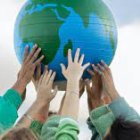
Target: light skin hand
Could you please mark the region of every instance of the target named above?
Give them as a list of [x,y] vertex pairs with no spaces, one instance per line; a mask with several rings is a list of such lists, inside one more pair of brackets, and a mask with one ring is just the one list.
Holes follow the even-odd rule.
[[[70,84],[70,88],[74,88],[75,87],[79,93],[79,83],[84,71],[90,64],[91,63],[88,63],[82,66],[82,65],[84,58],[84,53],[80,58],[80,49],[77,49],[74,60],[73,62],[72,58],[72,54],[70,48],[68,51],[68,66],[66,70],[66,68],[63,63],[62,65],[61,63],[62,72],[64,76],[67,80],[68,83],[70,83],[69,86]],[[67,87],[68,89],[68,86]]]
[[77,49],[74,60],[72,60],[72,54],[70,49],[68,52],[68,66],[67,68],[62,64],[61,63],[62,73],[67,80],[67,86],[66,93],[63,103],[64,101],[63,106],[61,111],[61,115],[66,116],[70,116],[74,118],[75,119],[77,119],[79,110],[79,93],[80,89],[79,88],[80,80],[82,76],[84,71],[90,64],[88,63],[82,66],[83,60],[84,60],[84,56],[83,54],[80,58],[80,49]]
[[56,86],[53,92],[52,91],[53,85],[56,74],[56,73],[51,70],[49,71],[46,70],[42,76],[41,77],[38,84],[37,91],[38,95],[37,93],[37,98],[38,102],[45,102],[50,103],[53,98],[55,97],[58,90]]
[[[42,76],[41,71],[41,64],[39,64],[36,68],[36,72],[33,76],[32,81],[35,87],[35,88],[37,92],[38,86],[38,84],[41,77]],[[43,73],[47,71],[48,71],[48,66],[46,66],[48,65],[44,66],[44,72]]]
[[115,87],[111,71],[107,64],[102,60],[101,63],[100,63],[97,65],[99,70],[99,75],[100,73],[103,84],[103,87],[106,93],[111,99],[112,101],[117,99],[119,96],[119,95]]
[[[37,120],[43,123],[45,122],[48,117],[49,108],[51,100],[55,97],[58,89],[57,88],[56,86],[53,92],[52,89],[52,88],[56,73],[51,70],[48,72],[47,68],[46,70],[45,68],[44,72],[39,79],[40,80],[34,79],[35,83],[36,81],[37,98],[33,105],[32,106],[26,114],[30,115],[34,120]],[[23,117],[18,123],[18,125],[26,127],[29,127],[32,121],[27,118]],[[38,66],[37,73],[40,71]]]
[[36,46],[38,45],[35,45],[32,50],[30,54],[29,51],[29,46],[26,46],[24,54],[23,63],[21,68],[18,74],[18,78],[16,82],[12,88],[18,91],[20,94],[21,95],[23,94],[27,85],[31,80],[34,74],[34,73],[36,66],[40,64],[44,57],[43,54],[39,59],[38,57],[41,50],[41,49]]

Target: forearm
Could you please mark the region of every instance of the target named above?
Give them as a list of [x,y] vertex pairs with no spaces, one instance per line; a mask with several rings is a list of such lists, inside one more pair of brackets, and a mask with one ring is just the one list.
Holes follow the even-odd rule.
[[61,114],[64,103],[65,98],[66,94],[67,93],[65,93],[62,99],[61,103],[58,114]]
[[118,92],[115,88],[111,88],[113,89],[109,90],[109,92],[107,92],[107,94],[111,100],[111,102],[112,102],[120,97],[119,93]]
[[24,82],[20,79],[18,79],[12,87],[12,89],[16,90],[20,95],[21,97],[23,95],[26,89],[27,84],[24,83],[26,82]]
[[33,120],[36,120],[42,123],[44,123],[48,117],[48,113],[50,104],[38,102],[39,101],[35,101],[33,105],[31,107],[21,119],[17,124],[19,126],[25,127],[29,127]]
[[79,81],[72,82],[68,81],[67,83],[67,87],[66,94],[62,109],[61,114],[63,116],[70,116],[75,119],[79,118],[78,117],[79,107]]

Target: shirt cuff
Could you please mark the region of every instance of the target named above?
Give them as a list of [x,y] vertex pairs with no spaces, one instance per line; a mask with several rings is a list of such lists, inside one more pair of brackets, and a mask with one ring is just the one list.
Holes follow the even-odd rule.
[[105,136],[107,129],[109,129],[113,123],[115,119],[115,118],[112,112],[109,108],[108,106],[104,106],[97,108],[93,110],[90,114],[90,119],[93,125],[96,129],[99,134],[102,138]]
[[128,104],[125,100],[124,98],[120,97],[119,98],[115,100],[110,104],[109,105],[110,110],[111,109],[115,117],[116,118],[121,117],[119,116],[125,117],[125,113],[126,115],[130,114],[127,112],[129,112],[129,108],[130,108]]
[[20,106],[22,102],[22,99],[20,95],[17,91],[13,89],[9,89],[5,94],[3,97],[5,100],[12,104],[17,108],[15,109],[19,109]]
[[40,137],[42,128],[43,127],[43,123],[40,122],[36,120],[32,121],[32,122],[30,126],[30,128],[34,133],[36,135],[39,137]]

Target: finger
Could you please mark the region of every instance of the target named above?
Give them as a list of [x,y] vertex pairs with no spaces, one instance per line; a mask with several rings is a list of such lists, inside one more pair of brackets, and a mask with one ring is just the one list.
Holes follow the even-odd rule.
[[45,72],[41,75],[43,76],[42,81],[44,83],[46,83],[46,80],[49,73],[48,71],[43,71]]
[[66,68],[64,64],[60,64],[62,71],[63,75],[65,73],[66,69]]
[[98,73],[98,67],[97,67],[93,64],[92,63],[92,67],[95,73]]
[[98,64],[97,65],[98,67],[101,72],[103,72],[105,69],[102,65]]
[[72,53],[70,48],[68,51],[68,62],[69,64],[72,63]]
[[38,44],[35,44],[27,59],[28,59],[28,61],[31,59],[35,52],[38,46],[36,45]]
[[90,64],[91,63],[86,63],[88,64],[83,65],[83,70],[85,70]]
[[30,61],[32,63],[37,59],[40,52],[41,52],[41,48],[38,48],[33,55]]
[[80,53],[80,49],[78,48],[76,51],[74,61],[76,64],[78,62]]
[[56,85],[53,92],[52,91],[53,97],[54,98],[55,97],[58,91],[58,87]]
[[50,69],[48,74],[45,74],[45,80],[46,78],[45,83],[48,84],[52,75],[53,71],[51,70]]
[[79,64],[82,65],[83,63],[83,62],[85,55],[83,53],[81,57],[80,56]]
[[50,78],[49,83],[51,85],[52,85],[56,76],[56,72],[53,72]]
[[38,85],[38,86],[41,85],[42,82],[44,77],[44,74],[42,74],[39,80]]
[[40,63],[37,67],[36,76],[36,77],[38,80],[41,76],[41,65]]
[[34,64],[36,66],[41,63],[41,62],[44,58],[44,55],[43,55],[39,58],[38,58]]
[[87,69],[89,70],[87,70],[90,75],[93,76],[96,74],[91,70]]
[[24,63],[26,59],[27,59],[29,51],[29,47],[28,44],[25,48],[23,59],[23,61]]
[[92,94],[91,93],[90,81],[91,80],[87,79],[85,80],[85,84],[88,95]]
[[101,64],[107,69],[108,69],[108,65],[102,60],[101,59]]

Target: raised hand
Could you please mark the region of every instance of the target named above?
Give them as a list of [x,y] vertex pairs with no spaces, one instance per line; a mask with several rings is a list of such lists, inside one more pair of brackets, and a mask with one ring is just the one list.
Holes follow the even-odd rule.
[[16,82],[12,88],[18,91],[19,93],[19,94],[23,95],[25,91],[25,89],[27,85],[31,80],[34,74],[35,70],[36,67],[38,67],[36,66],[40,64],[44,57],[43,55],[39,58],[38,59],[39,54],[41,51],[41,49],[36,46],[38,45],[34,45],[33,49],[32,50],[30,54],[29,51],[29,47],[28,45],[25,49],[23,61],[22,66],[18,74],[18,78]]
[[111,71],[107,64],[102,60],[100,64],[97,65],[99,70],[99,74],[101,75],[102,83],[103,83],[103,87],[106,93],[111,99],[112,100],[114,100],[118,98],[119,96],[119,95],[115,87]]
[[104,91],[102,77],[99,70],[98,66],[96,66],[93,64],[92,63],[93,70],[88,70],[89,74],[91,75],[92,79],[91,81],[87,79],[85,82],[86,86],[86,87],[88,98],[89,111],[90,111],[104,104],[108,104],[110,103],[110,99],[107,95],[105,89]]
[[89,111],[91,111],[97,107],[101,106],[103,103],[102,99],[103,89],[102,84],[101,77],[98,72],[97,67],[94,65],[92,65],[92,66],[94,70],[95,71],[89,70],[88,71],[90,75],[91,75],[92,79],[91,81],[87,79],[85,81],[88,98],[88,101]]
[[[35,87],[35,88],[37,92],[38,86],[38,84],[40,79],[42,75],[41,70],[41,64],[40,64],[36,67],[36,71],[33,76],[32,81]],[[44,68],[44,72],[43,73],[47,71],[48,71],[48,67],[47,64]]]
[[37,89],[37,100],[41,102],[45,102],[49,104],[54,97],[55,97],[58,90],[56,86],[53,92],[52,90],[54,81],[56,74],[56,73],[51,70],[50,69],[49,73],[47,69],[41,77],[40,76],[40,81],[39,79],[38,85],[36,91]]
[[29,53],[29,46],[26,47],[25,50],[23,61],[21,69],[19,73],[19,77],[17,78],[22,79],[22,81],[26,84],[28,84],[31,80],[34,74],[35,70],[36,67],[40,64],[44,57],[44,55],[43,55],[39,58],[38,58],[40,51],[41,53],[41,48],[38,48],[37,45],[34,45],[34,46],[30,54]]
[[71,50],[68,51],[68,65],[67,69],[63,64],[61,64],[62,70],[62,72],[64,76],[67,80],[67,87],[65,97],[63,99],[63,104],[60,113],[63,116],[70,116],[76,119],[78,118],[79,106],[79,95],[80,97],[82,93],[82,91],[80,95],[80,80],[82,76],[84,71],[90,64],[88,63],[82,66],[84,58],[84,56],[83,54],[80,58],[80,49],[77,49],[74,60],[72,60],[72,57]]
[[62,72],[65,78],[69,81],[80,81],[81,78],[85,69],[91,64],[89,63],[88,63],[82,66],[84,58],[84,53],[80,58],[80,49],[77,49],[74,60],[73,62],[72,58],[72,54],[70,48],[68,51],[68,66],[66,70],[66,68],[63,63],[62,65],[61,63]]

